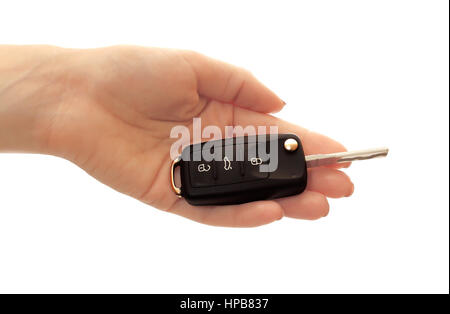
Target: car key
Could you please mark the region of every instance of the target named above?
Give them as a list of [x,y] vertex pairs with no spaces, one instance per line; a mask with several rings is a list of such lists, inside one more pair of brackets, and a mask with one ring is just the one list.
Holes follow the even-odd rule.
[[[179,197],[183,197],[192,205],[220,205],[237,204],[260,200],[274,199],[302,193],[305,189],[307,184],[307,168],[368,159],[387,156],[388,152],[387,148],[374,149],[350,152],[343,152],[328,154],[321,154],[305,156],[300,139],[296,135],[290,134],[271,135],[238,137],[194,144],[183,149],[181,156],[172,161],[170,173],[170,177],[172,188]],[[180,167],[181,188],[176,186],[174,178],[175,167]],[[207,156],[214,156],[214,158],[205,158],[205,151]]]

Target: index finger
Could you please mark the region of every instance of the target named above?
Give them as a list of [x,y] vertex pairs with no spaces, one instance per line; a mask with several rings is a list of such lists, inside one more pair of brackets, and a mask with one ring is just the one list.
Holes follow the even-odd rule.
[[188,51],[183,51],[182,55],[187,62],[191,65],[197,78],[197,88],[200,95],[211,99],[231,104],[251,110],[266,113],[275,112],[281,110],[285,103],[273,92],[261,83],[248,71],[238,67],[203,55],[196,52]]

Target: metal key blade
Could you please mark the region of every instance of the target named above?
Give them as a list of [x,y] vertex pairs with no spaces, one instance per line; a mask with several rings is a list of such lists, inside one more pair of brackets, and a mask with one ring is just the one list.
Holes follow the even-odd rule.
[[347,152],[341,152],[328,154],[324,154],[310,155],[305,157],[308,168],[343,163],[350,162],[358,160],[365,160],[380,157],[386,157],[390,149],[386,148],[378,148],[376,149],[371,149],[355,151]]

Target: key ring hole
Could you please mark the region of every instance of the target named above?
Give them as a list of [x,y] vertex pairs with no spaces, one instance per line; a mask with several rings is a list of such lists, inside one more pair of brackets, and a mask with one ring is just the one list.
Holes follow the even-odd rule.
[[171,186],[173,190],[178,197],[181,197],[181,192],[182,194],[181,188],[176,185],[175,178],[175,174],[176,168],[178,168],[180,164],[181,160],[181,157],[178,157],[172,161],[170,169],[170,178]]

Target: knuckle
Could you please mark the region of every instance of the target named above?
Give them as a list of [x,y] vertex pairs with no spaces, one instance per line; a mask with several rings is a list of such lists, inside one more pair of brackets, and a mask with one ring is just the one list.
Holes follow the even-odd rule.
[[190,61],[194,61],[199,59],[203,57],[204,56],[200,53],[196,51],[192,50],[180,50],[181,55],[187,60]]

